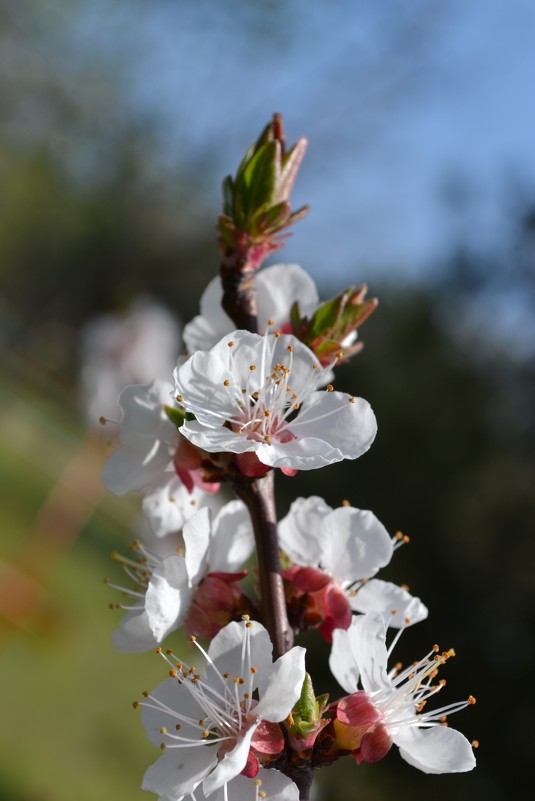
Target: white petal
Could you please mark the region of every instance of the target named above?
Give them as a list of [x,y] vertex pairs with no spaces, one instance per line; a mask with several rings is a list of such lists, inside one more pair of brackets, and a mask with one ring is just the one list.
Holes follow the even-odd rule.
[[240,569],[254,550],[254,538],[251,520],[249,513],[243,502],[235,500],[228,503],[219,511],[212,524],[212,531],[208,559],[208,568],[210,572],[216,571],[232,573]]
[[188,577],[183,557],[178,555],[168,557],[154,570],[146,592],[145,605],[150,627],[157,641],[161,642],[169,633],[179,627],[186,613],[192,594],[188,586]]
[[294,302],[299,300],[300,310],[303,315],[310,313],[319,303],[319,298],[315,284],[309,274],[299,266],[294,264],[280,264],[268,266],[255,275],[254,283],[258,294],[258,316],[259,330],[263,332],[270,318],[277,327],[289,321],[291,309]]
[[184,341],[190,353],[200,350],[207,350],[213,347],[225,333],[231,331],[235,326],[221,307],[222,295],[221,278],[218,276],[212,279],[202,294],[200,301],[200,314],[184,327],[183,336]]
[[[245,633],[245,627],[243,623],[231,622],[221,629],[211,642],[208,651],[210,658],[215,661],[218,669],[221,673],[227,672],[232,675],[241,675],[242,665],[242,650]],[[251,666],[256,668],[254,687],[258,685],[259,677],[264,675],[272,669],[272,644],[267,631],[260,623],[253,621],[252,626],[249,630],[251,659]],[[211,675],[212,668],[208,663],[207,668],[207,675]]]
[[278,530],[280,547],[285,551],[293,562],[302,566],[316,566],[320,563],[324,548],[323,521],[332,510],[323,499],[317,496],[312,496],[308,498],[298,498],[293,502],[287,515],[279,523]]
[[325,518],[323,525],[325,547],[324,560],[325,570],[340,583],[369,578],[390,561],[393,551],[392,540],[385,528],[372,512],[348,507],[339,507]]
[[258,445],[255,441],[247,439],[244,435],[240,435],[230,430],[222,425],[216,428],[207,427],[197,420],[193,420],[183,424],[181,428],[181,433],[191,442],[198,447],[211,453],[216,452],[228,451],[236,453],[240,453],[257,450]]
[[250,748],[251,740],[258,725],[258,721],[248,729],[243,736],[239,738],[233,750],[227,753],[221,761],[217,764],[215,768],[206,778],[203,783],[203,791],[208,795],[230,781],[241,773],[246,764]]
[[295,646],[275,662],[271,671],[260,675],[259,680],[259,702],[254,712],[267,721],[276,722],[284,720],[290,712],[300,696],[305,676],[305,649],[299,646]]
[[163,474],[159,483],[148,492],[143,499],[142,508],[150,522],[153,533],[158,537],[162,537],[171,532],[180,531],[188,519],[199,509],[199,505],[205,500],[206,493],[196,487],[193,488],[193,493],[189,492],[173,470]]
[[103,468],[101,475],[102,482],[109,491],[117,495],[122,495],[130,491],[149,486],[160,480],[170,461],[169,448],[166,443],[150,438],[140,438],[139,440],[120,447],[109,457]]
[[211,532],[211,514],[209,508],[203,508],[190,518],[184,526],[183,530],[183,534],[185,545],[185,563],[189,580],[190,587],[198,585],[207,572],[208,556],[208,550],[210,542]]
[[399,746],[401,756],[410,764],[426,773],[438,774],[470,771],[475,767],[476,761],[471,744],[461,733],[448,727],[437,726],[430,728],[409,728],[401,729],[393,738],[394,743]]
[[370,694],[384,688],[390,688],[391,684],[387,672],[387,649],[385,643],[385,626],[381,617],[377,615],[360,615],[353,618],[352,624],[347,631],[351,648],[359,670],[361,683],[364,690]]
[[[210,801],[257,801],[257,788],[254,783],[255,779],[261,781],[261,788],[267,795],[268,801],[299,801],[299,791],[293,781],[275,769],[260,769],[254,780],[240,775],[230,781],[227,786],[226,793],[224,787],[217,790],[209,796]],[[206,801],[207,797],[200,786],[195,792],[195,801]],[[174,801],[170,798],[164,798],[159,801]]]
[[396,628],[406,625],[406,620],[410,620],[411,625],[426,618],[428,614],[427,608],[418,597],[413,596],[408,592],[395,584],[377,579],[372,579],[360,588],[355,596],[349,598],[350,605],[353,610],[362,613],[373,613],[381,615],[386,625]]
[[319,438],[325,441],[331,449],[339,450],[340,455],[338,460],[345,458],[352,459],[358,458],[369,448],[375,437],[377,429],[375,416],[369,404],[361,398],[355,398],[352,403],[348,394],[340,392],[318,392],[312,394],[304,404],[295,421],[290,424],[289,429],[298,439]]
[[190,748],[170,748],[165,751],[158,761],[148,768],[143,779],[142,788],[157,794],[160,798],[180,801],[192,792],[216,762],[216,749],[205,747],[194,747]]
[[147,614],[145,610],[141,611],[133,611],[129,612],[123,617],[119,626],[112,634],[112,642],[115,649],[120,652],[133,653],[140,653],[148,651],[156,646],[157,642],[151,630]]
[[[159,748],[164,738],[161,732],[162,727],[167,728],[169,732],[175,733],[175,726],[178,722],[181,726],[180,735],[195,740],[201,740],[203,729],[199,726],[186,723],[179,715],[187,716],[197,721],[206,715],[198,701],[184,685],[179,685],[176,679],[169,678],[160,683],[151,693],[152,697],[167,707],[169,712],[153,706],[157,706],[151,697],[142,702],[142,723],[151,742]],[[209,760],[216,759],[217,745],[212,746],[206,745],[201,748],[197,747],[182,749],[189,753],[198,750],[205,750],[210,752]]]
[[359,672],[356,660],[353,653],[349,636],[348,631],[338,628],[333,631],[332,647],[329,662],[329,666],[332,673],[340,685],[346,693],[351,694],[358,690]]

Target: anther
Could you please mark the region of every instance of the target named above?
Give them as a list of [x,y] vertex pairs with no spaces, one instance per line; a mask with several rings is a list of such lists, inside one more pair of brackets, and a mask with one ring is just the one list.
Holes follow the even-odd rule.
[[275,324],[273,320],[269,319],[267,322],[267,326],[270,327],[274,326],[274,324]]
[[250,372],[251,371],[255,371],[257,368],[255,364],[251,364],[249,367]]
[[287,349],[289,352],[293,352],[294,348],[292,345],[289,345],[287,348]]
[[344,499],[341,505],[344,507],[350,507],[351,505],[350,501],[346,499]]
[[230,381],[227,379],[225,379],[223,383],[224,386],[227,387],[230,385]]
[[326,387],[326,391],[328,392],[332,392],[334,389],[333,385],[332,384],[328,384]]
[[142,690],[142,694],[145,698],[149,697],[149,691],[145,690],[143,692]]
[[179,394],[175,396],[177,397],[176,398],[177,402],[182,403],[183,401],[183,396]]
[[165,653],[166,653],[167,656],[170,656],[172,654],[172,650],[171,649],[167,649]]
[[356,398],[354,397],[349,397],[349,403],[355,404],[354,403],[356,402]]
[[479,741],[477,740],[473,740],[471,743],[472,747],[476,749],[477,748],[479,747]]
[[161,743],[160,745],[160,749],[162,750],[166,750],[167,746],[165,743]]
[[160,729],[160,733],[163,735],[167,734],[167,728],[164,726],[163,725]]
[[468,698],[468,702],[471,706],[472,705],[476,703],[476,698],[473,696],[471,694]]
[[136,709],[139,707],[139,703],[136,699],[132,704],[133,708]]
[[169,672],[169,676],[172,678],[176,678],[178,674],[178,671],[175,669],[171,669]]
[[234,342],[232,341],[230,341],[227,343],[229,348],[233,347],[234,346]]
[[189,642],[193,644],[194,643],[195,643],[197,639],[195,635],[190,635],[188,638]]
[[162,654],[162,649],[159,645],[156,649],[156,653],[160,655]]

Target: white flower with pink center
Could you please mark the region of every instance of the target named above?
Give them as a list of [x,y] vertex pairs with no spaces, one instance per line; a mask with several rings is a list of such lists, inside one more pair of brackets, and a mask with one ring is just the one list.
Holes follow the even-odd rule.
[[183,424],[180,432],[196,446],[210,452],[254,453],[262,465],[290,470],[313,469],[346,459],[354,459],[362,455],[371,445],[377,428],[374,414],[366,401],[334,390],[331,385],[320,391],[326,371],[318,363],[314,354],[293,336],[270,332],[262,336],[238,329],[222,339],[209,351],[199,351],[175,370],[177,401],[196,418]]
[[[334,632],[332,649],[329,663],[332,673],[349,696],[338,702],[337,724],[359,733],[359,746],[355,753],[357,761],[377,761],[387,753],[393,743],[398,746],[403,759],[424,772],[437,774],[469,771],[476,766],[472,745],[462,734],[446,725],[448,716],[474,703],[475,699],[471,695],[465,700],[430,709],[426,705],[446,684],[445,680],[437,680],[438,669],[454,654],[453,650],[441,652],[437,645],[421,659],[404,668],[398,664],[389,670],[386,663],[403,629],[399,631],[388,649],[385,643],[385,627],[381,616],[363,615],[354,619],[349,630],[338,629]],[[363,691],[357,686],[360,679]]]
[[207,653],[192,637],[192,641],[206,660],[205,674],[170,652],[162,654],[170,666],[170,677],[138,703],[143,707],[142,720],[150,740],[165,751],[159,760],[146,771],[142,787],[163,798],[178,801],[193,794],[200,784],[205,798],[227,786],[227,792],[220,797],[229,798],[228,784],[242,774],[251,778],[258,774],[259,764],[284,750],[284,739],[278,723],[284,721],[299,698],[305,676],[304,649],[296,646],[273,663],[271,655],[272,647],[267,631],[258,623],[245,619],[242,623],[230,623],[212,640]]
[[137,559],[114,555],[132,581],[133,587],[123,587],[106,580],[107,585],[122,592],[130,600],[116,605],[127,612],[113,636],[115,650],[133,653],[146,651],[160,643],[172,632],[183,626],[187,634],[195,633],[201,636],[212,636],[233,617],[233,613],[239,603],[241,594],[236,582],[246,575],[246,571],[238,572],[254,550],[254,541],[250,517],[242,501],[231,501],[223,507],[212,522],[210,510],[206,508],[199,510],[184,526],[182,533],[184,547],[161,556],[138,542],[133,546]]
[[389,563],[395,550],[406,539],[399,535],[390,536],[383,525],[371,511],[344,506],[333,510],[321,497],[297,498],[292,504],[288,513],[279,523],[279,544],[294,565],[284,574],[299,593],[305,593],[309,602],[309,614],[322,619],[322,632],[329,641],[334,628],[348,628],[353,612],[381,614],[386,624],[396,628],[427,618],[428,611],[424,604],[405,589],[389,582],[373,578],[378,571]]

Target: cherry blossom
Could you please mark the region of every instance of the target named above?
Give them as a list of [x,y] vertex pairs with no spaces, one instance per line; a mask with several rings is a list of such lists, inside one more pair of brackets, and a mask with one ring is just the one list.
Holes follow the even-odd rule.
[[131,588],[125,588],[106,580],[107,584],[130,597],[132,603],[117,605],[128,612],[113,635],[113,645],[118,651],[141,652],[153,648],[172,632],[183,626],[186,632],[211,637],[229,621],[240,605],[242,593],[236,583],[246,572],[236,573],[252,553],[254,543],[249,514],[241,501],[231,501],[223,507],[212,522],[210,509],[203,508],[187,521],[182,532],[185,549],[162,556],[136,542],[134,547],[139,559],[116,556],[135,585]]
[[346,458],[355,459],[370,447],[376,432],[375,417],[367,401],[334,390],[330,384],[325,391],[319,391],[325,371],[319,366],[313,353],[293,336],[267,333],[263,336],[238,330],[223,338],[209,351],[199,351],[175,370],[177,401],[196,418],[183,424],[180,431],[190,442],[208,452],[229,451],[241,455],[253,452],[262,465],[292,470],[314,469]]
[[[348,630],[335,629],[330,660],[331,670],[339,683],[350,695],[333,705],[336,712],[335,728],[340,739],[339,746],[351,749],[358,761],[372,762],[381,759],[388,751],[393,743],[398,746],[403,759],[426,773],[448,773],[469,771],[476,765],[471,743],[459,732],[446,726],[447,716],[476,702],[474,697],[426,711],[427,702],[445,686],[445,680],[435,681],[439,668],[454,654],[453,650],[440,653],[438,646],[434,646],[423,658],[405,668],[399,665],[388,671],[387,661],[401,630],[387,651],[385,640],[385,627],[381,616],[363,615],[354,619]],[[364,691],[358,689],[359,677]]]
[[388,564],[398,543],[403,543],[402,535],[391,537],[372,512],[351,507],[346,505],[334,510],[320,497],[314,496],[294,500],[288,514],[279,523],[279,545],[294,565],[283,572],[289,583],[290,611],[292,616],[292,603],[298,609],[299,619],[293,620],[295,627],[303,629],[320,626],[324,636],[330,642],[333,628],[349,628],[353,612],[373,612],[381,614],[387,624],[395,628],[427,618],[428,611],[419,598],[412,596],[407,590],[392,583],[372,578],[380,569]]
[[162,798],[178,801],[193,794],[200,784],[205,798],[227,786],[221,798],[229,798],[228,785],[242,773],[249,778],[257,776],[260,764],[267,763],[284,749],[284,740],[279,723],[285,720],[299,697],[305,674],[304,649],[296,646],[273,663],[271,658],[272,646],[267,632],[262,625],[245,618],[242,623],[233,622],[224,627],[211,642],[207,653],[194,638],[190,638],[207,662],[204,676],[197,668],[169,652],[160,652],[170,667],[170,678],[163,682],[151,693],[144,693],[144,700],[134,703],[143,707],[142,720],[150,740],[165,751],[159,760],[146,771],[142,786]]

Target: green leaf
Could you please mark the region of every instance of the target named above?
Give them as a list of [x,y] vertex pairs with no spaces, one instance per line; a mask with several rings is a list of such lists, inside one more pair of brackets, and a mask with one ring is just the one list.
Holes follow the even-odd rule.
[[165,405],[164,410],[171,422],[179,429],[185,421],[188,420],[194,419],[194,416],[178,408]]

